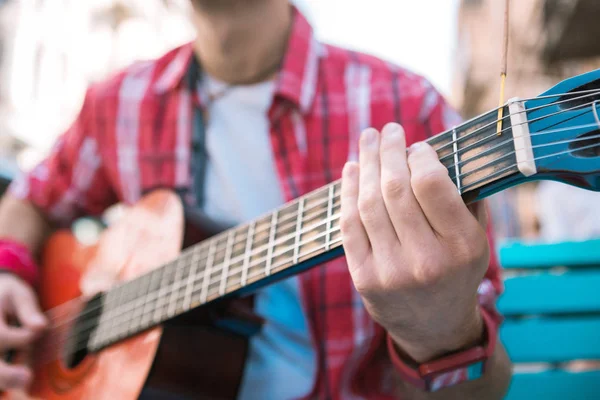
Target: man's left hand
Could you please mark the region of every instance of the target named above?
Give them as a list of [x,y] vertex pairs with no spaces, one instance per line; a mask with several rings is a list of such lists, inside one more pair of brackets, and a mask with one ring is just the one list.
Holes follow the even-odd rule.
[[381,133],[374,129],[366,129],[361,136],[359,163],[349,163],[345,166],[342,180],[341,227],[344,248],[353,282],[371,316],[386,330],[400,349],[416,362],[421,363],[480,342],[483,334],[483,324],[477,300],[477,290],[488,267],[490,251],[485,229],[486,215],[484,204],[479,203],[471,207],[466,206],[433,148],[424,142],[414,145],[407,151],[404,131],[400,125],[391,123],[385,126]]

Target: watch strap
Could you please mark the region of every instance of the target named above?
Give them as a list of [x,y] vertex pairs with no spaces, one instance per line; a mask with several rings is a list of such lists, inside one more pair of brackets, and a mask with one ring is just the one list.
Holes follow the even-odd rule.
[[396,345],[388,333],[387,338],[387,348],[392,363],[404,380],[426,392],[431,392],[472,380],[480,378],[485,372],[488,361],[495,349],[497,337],[497,323],[489,312],[485,308],[479,307],[484,323],[484,339],[480,345],[421,364],[417,368],[413,368],[404,362],[396,349]]

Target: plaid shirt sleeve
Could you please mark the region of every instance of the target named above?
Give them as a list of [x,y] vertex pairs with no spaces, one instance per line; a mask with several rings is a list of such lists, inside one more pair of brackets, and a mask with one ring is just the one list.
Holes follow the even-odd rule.
[[11,194],[20,199],[29,201],[44,213],[50,221],[59,225],[64,225],[83,215],[97,215],[117,201],[111,184],[104,170],[96,128],[97,124],[97,103],[92,87],[86,93],[81,110],[69,128],[59,138],[47,157],[33,169],[15,180],[9,189]]

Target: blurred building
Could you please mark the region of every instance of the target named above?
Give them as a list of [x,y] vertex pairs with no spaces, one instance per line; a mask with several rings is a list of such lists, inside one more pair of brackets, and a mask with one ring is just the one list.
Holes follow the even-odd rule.
[[[516,97],[526,98],[538,95],[562,80],[574,75],[600,68],[600,47],[597,42],[600,35],[600,0],[512,0],[510,4],[510,15],[508,73],[505,99]],[[559,240],[580,235],[596,235],[600,227],[600,210],[591,203],[600,204],[600,196],[594,193],[568,187],[559,183],[548,183],[523,185],[495,195],[490,199],[499,235],[503,237],[543,237]],[[452,100],[460,109],[464,117],[473,117],[498,106],[500,83],[500,69],[503,40],[504,0],[460,0],[455,67]],[[589,216],[591,221],[598,221],[595,229],[590,230],[580,227],[573,230],[550,227],[558,222],[549,215],[559,204],[560,196],[552,200],[545,198],[553,193],[561,193],[563,198],[568,192],[582,200],[571,207],[579,207],[579,215]],[[571,225],[576,226],[578,221],[571,221]]]
[[101,79],[136,60],[152,58],[171,48],[192,38],[193,31],[187,18],[189,1],[183,0],[0,0],[0,161],[4,169],[17,165],[26,169],[46,153],[58,135],[70,124],[79,110],[86,89],[91,82]]

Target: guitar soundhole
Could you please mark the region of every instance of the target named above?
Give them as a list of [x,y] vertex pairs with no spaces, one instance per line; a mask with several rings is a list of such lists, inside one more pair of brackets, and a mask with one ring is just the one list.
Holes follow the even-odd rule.
[[600,78],[583,85],[572,89],[569,93],[564,95],[559,98],[558,103],[559,108],[564,110],[575,109],[579,109],[586,106],[591,106],[596,101],[600,101]]
[[76,368],[83,360],[87,357],[88,353],[86,348],[82,349],[76,350],[72,352],[66,352],[64,359],[64,363],[67,368],[72,369]]
[[578,137],[577,140],[570,143],[569,148],[574,156],[585,158],[589,158],[600,157],[600,130],[595,130],[587,133]]

